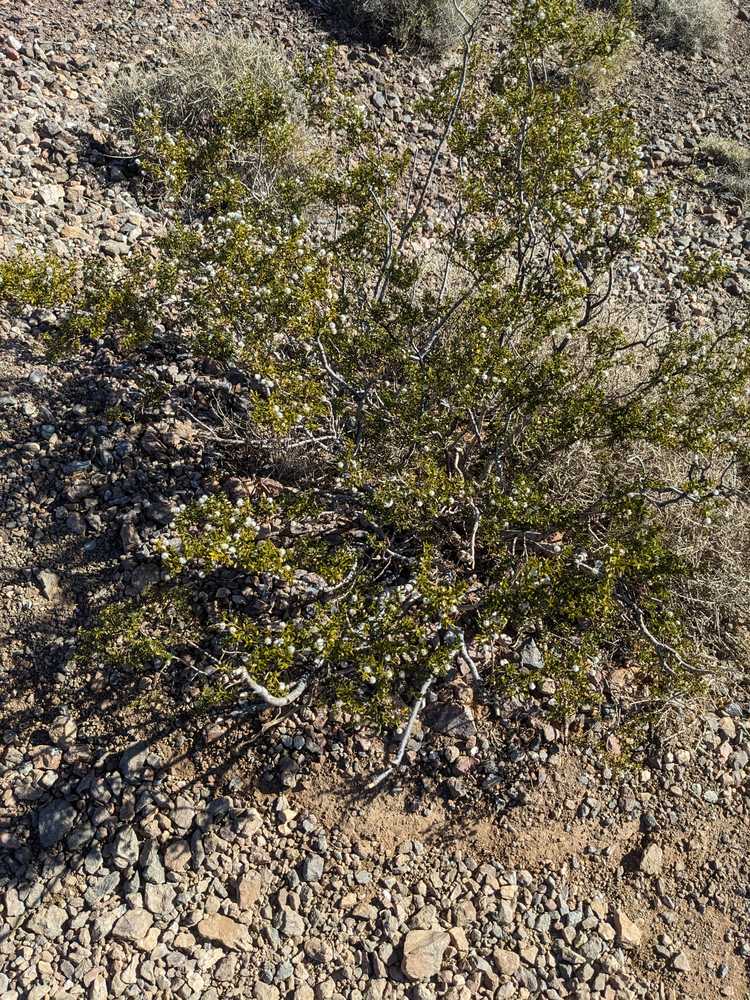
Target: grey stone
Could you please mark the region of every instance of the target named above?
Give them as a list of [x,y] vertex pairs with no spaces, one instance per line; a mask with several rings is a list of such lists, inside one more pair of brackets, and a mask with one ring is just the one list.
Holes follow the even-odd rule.
[[68,918],[67,912],[55,903],[36,910],[28,920],[26,926],[30,932],[46,940],[52,940],[60,936],[64,924]]
[[5,893],[4,903],[6,916],[13,918],[17,917],[23,914],[25,910],[25,906],[19,897],[17,888],[14,886],[10,886]]
[[105,939],[109,935],[118,919],[122,914],[122,908],[113,911],[101,914],[92,920],[92,939],[94,942]]
[[468,706],[456,704],[446,704],[436,703],[428,707],[424,714],[425,724],[435,732],[460,738],[467,738],[476,735],[476,728],[472,712]]
[[153,915],[144,908],[137,907],[124,913],[114,925],[112,931],[113,937],[134,943],[141,941],[149,931],[153,923]]
[[583,956],[593,962],[600,958],[604,949],[604,944],[602,940],[596,936],[590,936],[580,945],[580,951]]
[[57,184],[43,184],[38,187],[34,195],[37,201],[47,208],[55,208],[62,204],[64,199],[65,191],[61,185]]
[[643,852],[640,863],[640,870],[645,874],[652,876],[657,876],[662,872],[664,859],[662,849],[658,844],[652,843]]
[[175,872],[183,872],[191,860],[191,853],[190,846],[186,840],[182,839],[175,839],[166,846],[164,853],[164,866],[168,871]]
[[286,937],[301,937],[304,935],[305,925],[303,918],[299,913],[285,906],[282,910],[279,931]]
[[88,994],[88,1000],[108,1000],[108,993],[107,984],[104,978],[100,977],[96,977],[90,984]]
[[673,958],[672,965],[675,970],[681,972],[686,973],[691,971],[691,965],[688,954],[685,950],[681,951]]
[[60,596],[61,592],[59,576],[50,570],[43,569],[36,572],[36,579],[42,594],[50,601],[56,601]]
[[613,915],[612,922],[618,937],[619,943],[626,948],[635,948],[641,945],[642,939],[642,931],[627,915],[622,909],[616,909]]
[[121,869],[132,867],[138,862],[139,854],[139,844],[135,831],[131,828],[126,828],[118,833],[115,839],[113,847],[113,859],[116,866]]
[[38,816],[38,834],[42,847],[47,848],[54,846],[67,836],[73,828],[76,817],[76,811],[72,804],[65,800],[55,800],[40,809]]
[[432,930],[417,930],[409,931],[404,940],[401,970],[408,979],[414,981],[428,979],[436,975],[441,971],[444,952],[450,942],[450,938],[447,932],[439,929]]
[[206,941],[234,950],[249,950],[250,944],[247,929],[244,925],[224,915],[214,913],[203,917],[197,924],[197,932]]
[[160,858],[158,848],[154,841],[149,841],[141,851],[140,860],[140,868],[144,881],[148,883],[161,884],[165,882],[165,871]]
[[166,914],[173,911],[173,906],[175,894],[175,890],[171,885],[165,884],[158,885],[152,884],[146,884],[144,891],[144,905],[153,915]]
[[520,659],[522,666],[534,669],[542,669],[544,665],[544,659],[542,654],[533,637],[527,641],[520,650]]
[[121,876],[118,872],[110,872],[98,879],[93,880],[88,883],[84,897],[86,903],[91,906],[100,900],[105,898],[115,892],[119,884]]
[[66,839],[66,846],[73,851],[78,851],[87,846],[93,839],[95,835],[94,827],[85,819],[81,824],[73,829]]
[[236,972],[237,958],[235,954],[230,954],[224,958],[215,966],[214,973],[214,979],[218,982],[223,983],[230,982],[234,979]]
[[509,977],[514,975],[520,968],[520,959],[516,952],[501,948],[496,948],[493,953],[493,957],[496,969],[503,976]]
[[195,813],[194,808],[182,805],[173,811],[172,820],[175,826],[182,832],[188,831],[191,827],[195,819]]
[[122,775],[126,780],[135,781],[139,778],[143,770],[149,750],[150,744],[145,740],[141,740],[132,744],[121,754],[118,764],[118,769]]
[[306,858],[302,864],[300,875],[301,879],[306,882],[317,882],[321,879],[324,869],[324,860],[320,855],[312,854]]
[[248,910],[258,902],[261,897],[263,889],[262,879],[256,872],[243,877],[235,883],[234,893],[237,904],[241,910]]
[[280,994],[278,989],[275,985],[264,983],[259,981],[255,984],[254,991],[255,1000],[279,1000]]
[[304,952],[308,961],[316,965],[325,966],[332,962],[334,953],[332,947],[325,939],[316,936],[307,939],[304,944]]
[[281,983],[286,981],[292,977],[294,973],[294,968],[292,962],[287,959],[279,964],[274,977],[274,982]]

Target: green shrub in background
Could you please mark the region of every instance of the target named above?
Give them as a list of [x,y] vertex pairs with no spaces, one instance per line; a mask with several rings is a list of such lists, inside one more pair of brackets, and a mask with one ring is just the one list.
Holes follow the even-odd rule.
[[724,45],[730,30],[731,8],[722,0],[648,0],[637,8],[641,14],[646,31],[666,47],[687,53],[720,48]]
[[455,49],[461,42],[467,27],[477,15],[481,6],[478,0],[343,0],[340,4],[350,19],[377,40],[387,39],[404,49],[422,49],[438,54]]
[[[736,653],[748,607],[735,537],[746,499],[749,356],[747,325],[712,331],[682,327],[638,331],[607,318],[612,289],[644,237],[657,232],[669,199],[645,186],[634,124],[627,109],[597,97],[586,83],[593,65],[616,59],[628,22],[585,19],[569,0],[530,0],[517,6],[509,48],[493,62],[464,39],[463,57],[419,109],[441,136],[433,145],[404,154],[394,150],[339,96],[329,62],[297,68],[295,114],[264,77],[246,76],[217,110],[218,128],[194,131],[146,102],[133,123],[137,152],[152,175],[186,212],[154,248],[132,256],[114,279],[96,259],[84,262],[77,278],[55,261],[11,260],[0,269],[8,302],[56,307],[62,345],[102,335],[131,349],[153,334],[245,369],[251,379],[246,417],[222,428],[221,435],[245,442],[245,467],[228,451],[227,473],[259,477],[241,502],[218,493],[183,509],[158,543],[163,579],[138,606],[96,631],[97,656],[123,659],[123,637],[138,631],[138,655],[196,659],[241,699],[258,695],[277,704],[308,696],[344,701],[357,715],[389,719],[461,663],[487,691],[526,702],[542,694],[548,711],[560,716],[594,710],[614,668],[628,668],[630,708],[641,714],[679,704],[720,661]],[[258,193],[234,153],[241,147],[284,165]],[[315,157],[294,157],[296,135],[318,135]],[[428,223],[427,209],[436,193],[451,207]],[[685,268],[684,286],[697,279],[699,268]],[[142,612],[151,600],[159,603],[158,617]]]
[[[241,187],[238,196],[266,199],[283,180],[303,175],[313,156],[313,142],[305,130],[306,107],[303,97],[296,88],[299,82],[282,53],[255,39],[230,35],[222,38],[200,37],[179,44],[171,64],[153,72],[131,71],[119,80],[110,99],[109,111],[114,127],[127,139],[134,138],[148,174],[179,196],[182,206],[198,201],[199,209],[214,193],[214,185],[230,182]],[[209,191],[194,182],[206,179],[210,172]]]

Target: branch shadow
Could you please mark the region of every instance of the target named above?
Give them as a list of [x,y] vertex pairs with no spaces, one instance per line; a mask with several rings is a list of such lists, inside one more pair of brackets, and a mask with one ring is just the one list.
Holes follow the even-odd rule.
[[[0,802],[0,890],[23,899],[24,907],[0,924],[0,939],[9,935],[34,910],[50,904],[71,873],[83,877],[91,908],[112,899],[131,900],[155,850],[161,858],[165,832],[186,844],[193,870],[201,869],[203,839],[218,824],[238,832],[252,810],[253,794],[297,797],[312,774],[340,790],[343,811],[363,808],[376,800],[418,814],[437,798],[448,803],[446,823],[433,831],[436,840],[450,842],[453,819],[484,815],[488,804],[469,787],[458,789],[455,774],[437,761],[440,741],[422,733],[409,748],[408,767],[380,792],[366,789],[370,776],[393,758],[393,743],[376,734],[363,745],[354,730],[304,706],[286,715],[259,705],[238,715],[221,708],[198,715],[185,697],[184,670],[110,671],[95,662],[83,668],[75,657],[75,637],[109,602],[142,593],[149,581],[149,561],[129,549],[130,528],[147,542],[169,520],[176,505],[216,488],[222,477],[243,471],[190,426],[189,413],[206,425],[218,393],[229,407],[236,388],[226,371],[182,357],[175,367],[172,354],[155,342],[134,358],[123,358],[104,344],[89,344],[72,360],[49,361],[32,338],[21,336],[15,346],[18,359],[41,368],[45,376],[38,384],[20,376],[8,386],[17,399],[8,426],[9,455],[0,457],[10,502],[1,527],[15,556],[0,572],[2,589],[15,595],[21,625],[0,657],[0,682],[5,695],[0,706]],[[159,827],[156,816],[174,817],[178,802],[190,802],[195,815],[189,826]],[[123,844],[135,828],[139,857],[122,856]],[[51,596],[44,596],[37,573],[43,569],[54,577]],[[518,779],[519,767],[511,760],[499,780],[510,785]],[[24,441],[40,445],[27,454]],[[53,432],[43,429],[52,413]],[[290,732],[303,738],[299,746],[291,740]],[[21,518],[31,508],[37,517]]]

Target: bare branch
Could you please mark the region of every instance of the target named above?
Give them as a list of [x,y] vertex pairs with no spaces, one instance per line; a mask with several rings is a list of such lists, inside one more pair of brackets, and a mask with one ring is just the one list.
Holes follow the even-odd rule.
[[651,644],[657,653],[664,667],[672,674],[672,670],[667,662],[669,657],[674,658],[680,665],[684,669],[691,674],[698,676],[704,676],[706,671],[694,666],[685,660],[672,646],[656,637],[647,626],[643,610],[631,599],[620,590],[616,595],[621,604],[633,612],[638,628],[644,636]]
[[471,42],[476,29],[476,21],[467,28],[463,38],[463,55],[457,90],[453,104],[433,153],[425,179],[421,186],[417,203],[411,215],[403,226],[397,250],[400,251],[421,214],[431,186],[439,158],[452,129],[462,102],[467,80],[471,54]]
[[272,695],[267,689],[252,678],[244,667],[239,666],[234,669],[235,676],[255,694],[267,704],[274,707],[285,707],[293,703],[304,693],[308,685],[308,678],[305,676],[300,679],[295,686],[287,695],[281,696]]
[[427,693],[435,679],[433,674],[423,684],[418,697],[413,706],[402,736],[397,753],[391,766],[373,778],[367,786],[369,791],[380,786],[402,763],[414,725],[425,704]]
[[471,656],[468,651],[467,645],[463,634],[460,634],[460,640],[461,644],[458,655],[465,663],[468,667],[472,675],[473,680],[478,684],[482,684],[482,679],[480,675],[475,661]]
[[475,569],[476,563],[476,540],[479,527],[481,520],[481,516],[476,504],[472,504],[475,516],[472,529],[470,540],[469,552],[471,569]]

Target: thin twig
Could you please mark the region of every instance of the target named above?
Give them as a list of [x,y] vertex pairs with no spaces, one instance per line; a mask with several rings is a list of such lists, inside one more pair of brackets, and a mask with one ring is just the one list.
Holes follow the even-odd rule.
[[478,684],[482,684],[482,679],[480,675],[475,661],[471,656],[468,651],[467,645],[464,636],[460,634],[461,646],[458,655],[465,663],[468,667],[472,675],[473,680]]
[[472,504],[475,514],[470,541],[469,553],[471,569],[474,570],[476,565],[476,540],[479,527],[481,520],[481,516],[476,504]]
[[651,643],[665,668],[671,673],[671,669],[667,662],[669,656],[673,657],[685,670],[694,675],[704,676],[707,671],[697,668],[685,660],[676,649],[653,634],[647,626],[643,610],[631,599],[622,593],[617,593],[617,597],[621,604],[633,612],[639,629],[646,639]]
[[404,225],[397,248],[397,253],[402,250],[409,235],[421,214],[430,189],[440,156],[451,132],[462,102],[467,80],[471,54],[471,43],[476,30],[476,21],[467,28],[463,38],[463,54],[457,89],[453,104],[440,137],[434,149],[424,182],[422,183],[417,203],[411,215]]
[[433,674],[423,684],[418,697],[413,706],[401,739],[398,751],[391,766],[373,778],[366,788],[370,790],[377,788],[401,765],[415,723],[425,704],[427,693],[435,679]]
[[292,690],[285,696],[274,696],[262,685],[253,679],[245,668],[240,666],[235,668],[235,676],[268,705],[280,708],[288,706],[297,700],[308,687],[308,679],[305,675],[300,679]]

